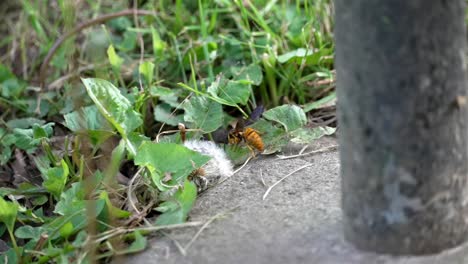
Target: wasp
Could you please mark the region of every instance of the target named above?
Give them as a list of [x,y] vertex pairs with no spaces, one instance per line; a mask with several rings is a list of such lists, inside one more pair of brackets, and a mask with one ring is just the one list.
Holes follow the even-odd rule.
[[239,119],[236,124],[234,129],[229,132],[228,136],[228,140],[229,144],[237,145],[244,141],[249,149],[251,150],[253,158],[255,156],[255,149],[263,153],[264,148],[264,144],[261,136],[259,132],[254,129],[249,127],[245,128],[243,119]]

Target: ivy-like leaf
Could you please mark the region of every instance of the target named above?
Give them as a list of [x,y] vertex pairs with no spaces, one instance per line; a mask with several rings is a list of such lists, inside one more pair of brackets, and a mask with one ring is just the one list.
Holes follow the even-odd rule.
[[210,157],[202,155],[181,145],[172,143],[164,143],[144,142],[139,149],[137,154],[135,157],[135,164],[141,166],[145,166],[163,173],[171,173],[172,177],[172,183],[176,184],[179,183],[181,178],[189,175],[194,170],[207,163],[210,159]]
[[161,122],[166,123],[173,126],[177,126],[179,122],[180,123],[184,121],[184,119],[183,115],[172,114],[172,110],[170,105],[164,103],[162,104],[158,104],[155,109],[154,112],[154,116],[155,120]]
[[291,141],[296,143],[303,144],[308,144],[314,140],[323,137],[321,136],[330,135],[336,132],[336,128],[328,127],[316,127],[314,128],[300,128],[292,132],[291,133]]
[[197,195],[197,189],[194,183],[186,180],[184,184],[183,188],[179,189],[174,195],[174,200],[170,200],[162,203],[161,206],[164,206],[165,203],[173,203],[173,206],[166,205],[165,208],[172,208],[167,210],[156,219],[156,225],[164,225],[177,224],[185,222],[187,218],[188,214],[192,208]]
[[234,79],[237,80],[249,80],[252,84],[256,85],[260,85],[262,81],[263,78],[262,69],[259,65],[255,64],[252,64],[248,66],[243,68],[238,72],[235,73],[239,75]]
[[45,190],[49,191],[58,201],[60,197],[67,181],[69,173],[69,169],[68,166],[64,160],[61,160],[61,167],[58,167],[50,168],[46,171],[46,175],[44,175],[45,179],[43,183],[43,186],[47,189]]
[[184,117],[185,121],[193,124],[192,128],[198,128],[202,130],[206,133],[212,132],[222,126],[223,122],[223,113],[221,104],[218,103],[201,96],[194,96],[184,104],[185,115]]
[[263,117],[269,120],[277,122],[283,126],[287,132],[293,131],[303,126],[307,123],[307,119],[305,114],[303,110],[299,106],[295,105],[283,105],[271,109],[263,113]]

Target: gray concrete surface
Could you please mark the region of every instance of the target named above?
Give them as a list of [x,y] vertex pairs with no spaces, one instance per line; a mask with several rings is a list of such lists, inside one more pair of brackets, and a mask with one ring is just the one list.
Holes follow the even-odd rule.
[[[185,246],[192,238],[199,228],[189,228],[158,234],[151,239],[150,247],[144,252],[115,261],[123,263],[195,263],[276,263],[365,264],[388,264],[392,263],[421,264],[443,263],[456,264],[468,263],[468,245],[436,255],[420,257],[393,257],[363,252],[356,249],[343,239],[341,221],[339,163],[337,150],[321,154],[286,160],[276,160],[274,156],[257,159],[247,165],[244,169],[227,181],[207,191],[200,196],[190,215],[191,220],[206,220],[215,215],[238,207],[221,219],[215,220],[206,228],[183,256],[177,248],[176,243]],[[309,163],[313,165],[292,175],[283,181],[272,190],[264,201],[262,197],[267,189],[262,183],[261,173],[266,184],[270,185],[292,171]],[[336,144],[336,139],[329,137],[313,142],[308,150],[317,149]],[[292,147],[284,154],[295,154],[298,150]]]

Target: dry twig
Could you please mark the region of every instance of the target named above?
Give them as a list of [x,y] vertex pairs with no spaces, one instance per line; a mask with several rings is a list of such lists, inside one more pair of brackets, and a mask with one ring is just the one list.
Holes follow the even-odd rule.
[[303,169],[311,166],[313,164],[307,164],[293,171],[282,178],[269,187],[265,193],[264,194],[262,200],[265,200],[268,195],[273,188],[285,179],[295,173]]
[[334,145],[326,147],[316,150],[305,153],[302,153],[294,155],[288,156],[281,155],[277,155],[277,160],[282,160],[289,159],[311,155],[322,153],[330,151],[333,151],[338,149],[338,145]]

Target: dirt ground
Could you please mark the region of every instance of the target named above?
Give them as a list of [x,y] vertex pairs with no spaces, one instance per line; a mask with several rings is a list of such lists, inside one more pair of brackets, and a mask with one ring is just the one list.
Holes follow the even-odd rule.
[[[256,159],[227,181],[207,191],[200,196],[190,215],[190,221],[206,221],[218,214],[222,215],[208,225],[186,251],[185,257],[177,247],[185,247],[201,227],[194,227],[157,234],[151,239],[150,246],[145,252],[124,258],[116,259],[115,263],[263,263],[272,264],[276,263],[371,264],[375,263],[384,264],[396,263],[419,264],[448,263],[455,264],[468,263],[468,245],[437,255],[421,257],[392,257],[362,252],[353,247],[343,239],[341,221],[339,164],[338,153],[335,149],[324,153],[292,159],[280,160],[273,156]],[[337,144],[335,138],[327,137],[313,142],[305,152]],[[309,166],[291,175],[272,189],[264,201],[262,198],[268,187],[289,173],[305,165]],[[296,147],[291,147],[283,155],[296,154],[300,149]]]

